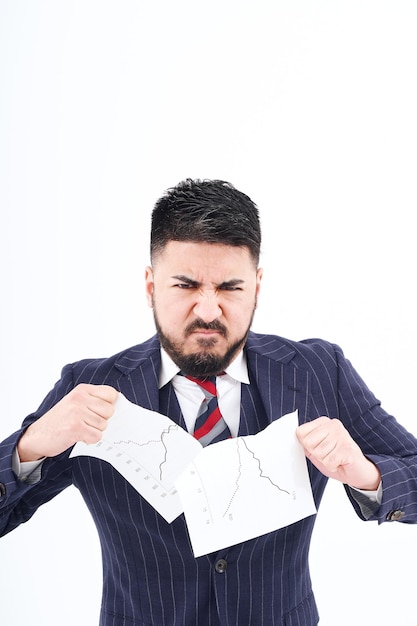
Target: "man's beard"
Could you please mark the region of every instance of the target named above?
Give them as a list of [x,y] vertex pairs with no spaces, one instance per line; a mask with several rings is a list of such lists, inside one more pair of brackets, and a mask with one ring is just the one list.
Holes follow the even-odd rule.
[[[223,355],[210,351],[211,347],[215,346],[216,342],[216,338],[209,337],[200,339],[201,350],[190,354],[184,354],[181,343],[171,340],[163,331],[159,323],[155,308],[153,309],[155,325],[160,343],[167,353],[180,369],[184,373],[193,377],[202,378],[219,374],[227,368],[245,343],[252,323],[255,307],[248,327],[243,337],[231,344]],[[192,333],[199,330],[213,330],[219,332],[227,339],[227,330],[223,324],[217,320],[207,323],[198,318],[185,328],[184,334],[186,338]]]

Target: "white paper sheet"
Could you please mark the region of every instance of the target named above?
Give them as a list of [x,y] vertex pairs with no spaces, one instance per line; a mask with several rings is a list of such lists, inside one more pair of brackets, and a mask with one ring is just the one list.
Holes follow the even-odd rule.
[[183,429],[168,418],[158,413],[140,407],[128,401],[123,395],[119,394],[113,415],[110,420],[101,440],[96,444],[87,444],[80,442],[75,445],[70,456],[92,456],[108,462],[170,523],[184,511],[175,486],[175,480],[188,464],[202,449],[201,444]]
[[167,417],[135,405],[119,394],[112,417],[101,441],[96,444],[76,443],[70,456],[93,456],[109,463],[170,523],[184,511],[194,553],[197,557],[284,527],[316,512],[304,454],[295,434],[298,423],[297,412],[281,417],[258,434],[226,440],[203,448],[197,440]]
[[193,550],[196,557],[251,539],[281,528],[316,513],[304,452],[295,435],[298,424],[297,412],[293,412],[270,424],[266,429],[255,435],[226,440],[204,448],[177,480],[176,485],[182,501]]

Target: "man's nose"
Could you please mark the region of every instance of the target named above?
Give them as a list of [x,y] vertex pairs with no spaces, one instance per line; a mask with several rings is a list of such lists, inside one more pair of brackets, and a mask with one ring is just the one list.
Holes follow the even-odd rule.
[[213,291],[199,291],[198,298],[193,310],[196,315],[203,320],[208,323],[216,319],[221,316],[222,312],[218,299],[218,295]]

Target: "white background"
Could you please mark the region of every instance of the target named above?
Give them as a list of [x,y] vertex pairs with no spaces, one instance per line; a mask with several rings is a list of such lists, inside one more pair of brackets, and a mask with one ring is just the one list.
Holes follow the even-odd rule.
[[[319,336],[338,343],[388,411],[417,434],[415,399],[416,309],[416,256],[415,239],[417,115],[417,6],[414,0],[328,0],[186,1],[0,0],[0,114],[1,300],[0,311],[1,409],[0,439],[16,429],[25,415],[35,409],[54,383],[65,363],[85,357],[108,356],[153,334],[152,315],[145,302],[142,271],[148,260],[148,235],[151,207],[164,190],[186,177],[224,178],[252,197],[261,210],[264,238],[262,262],[266,273],[254,329],[298,339]],[[365,524],[356,518],[339,484],[330,484],[319,514],[311,552],[311,568],[322,626],[417,624],[414,571],[417,558],[417,527],[398,524]],[[1,626],[92,626],[97,623],[101,586],[101,567],[98,541],[89,515],[75,489],[69,489],[36,513],[32,521],[0,540]]]

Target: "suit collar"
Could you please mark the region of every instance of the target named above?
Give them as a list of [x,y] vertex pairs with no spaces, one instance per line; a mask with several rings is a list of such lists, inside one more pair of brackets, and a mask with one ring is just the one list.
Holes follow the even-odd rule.
[[[283,389],[282,383],[293,391],[304,391],[300,389],[295,389],[293,384],[293,375],[288,373],[288,381],[283,382],[283,366],[289,364],[296,353],[290,342],[275,336],[258,334],[250,332],[245,349],[250,379],[257,387],[261,396],[269,421],[295,409],[288,405],[288,411],[285,410],[287,403],[283,401]],[[133,347],[118,355],[114,365],[122,374],[118,381],[120,390],[129,400],[151,410],[159,411],[159,391],[158,386],[161,363],[160,344],[156,335],[145,342]],[[301,381],[298,375],[298,386]]]
[[161,360],[160,353],[160,345],[157,336],[153,336],[152,338],[119,354],[115,362],[115,366],[122,374],[118,380],[119,390],[132,402],[150,410],[159,411],[159,399],[158,380]]
[[[289,363],[296,353],[291,343],[286,340],[276,336],[250,332],[247,341],[245,348],[248,358],[256,354],[262,356],[275,362]],[[115,362],[115,366],[124,374],[129,375],[137,368],[146,363],[148,359],[154,359],[157,354],[160,354],[160,344],[156,334],[150,339],[119,354]]]
[[272,361],[287,364],[292,360],[296,353],[294,348],[289,341],[274,335],[261,334],[250,332],[247,341],[245,349],[249,360],[254,355],[259,355]]
[[153,360],[160,352],[160,346],[159,341],[156,335],[155,335],[143,343],[128,349],[118,355],[115,361],[115,367],[125,375],[130,375],[133,371],[147,363],[149,359]]

